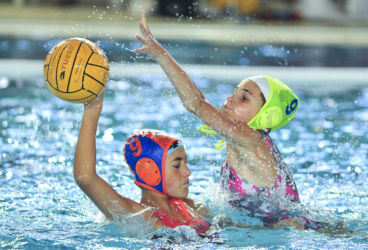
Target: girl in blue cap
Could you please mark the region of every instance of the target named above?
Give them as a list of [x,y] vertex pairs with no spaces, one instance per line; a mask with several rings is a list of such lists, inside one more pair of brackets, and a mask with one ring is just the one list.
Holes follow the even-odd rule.
[[114,219],[114,214],[138,214],[157,228],[166,226],[172,228],[183,225],[191,226],[200,234],[205,234],[211,225],[200,215],[200,210],[194,204],[193,200],[187,198],[188,192],[190,171],[187,165],[187,157],[184,146],[179,139],[157,130],[140,130],[135,132],[126,142],[124,149],[124,157],[131,171],[135,177],[135,182],[142,190],[142,197],[139,203],[120,195],[105,181],[96,173],[96,132],[103,102],[103,93],[100,97],[86,104],[84,111],[74,158],[74,177],[80,187],[104,214],[108,219]]
[[136,35],[137,40],[144,46],[133,51],[137,53],[146,53],[157,61],[167,75],[186,109],[197,116],[226,140],[226,148],[227,154],[222,167],[221,176],[223,187],[230,192],[230,204],[247,215],[260,217],[266,227],[278,223],[292,220],[299,227],[320,229],[320,225],[305,218],[291,218],[290,211],[293,205],[300,202],[298,192],[292,174],[284,162],[279,151],[269,136],[270,131],[286,125],[294,116],[299,104],[299,99],[289,87],[276,78],[265,76],[255,76],[244,80],[237,85],[233,94],[226,98],[223,106],[219,109],[208,102],[201,91],[180,66],[153,36],[148,26],[144,12],[143,11],[139,25],[142,36]]

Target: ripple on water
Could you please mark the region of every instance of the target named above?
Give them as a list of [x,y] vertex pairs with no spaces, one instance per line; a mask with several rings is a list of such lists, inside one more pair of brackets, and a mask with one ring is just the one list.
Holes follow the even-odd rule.
[[[46,248],[52,246],[58,248],[104,248],[109,247],[124,248],[177,247],[200,248],[256,247],[305,248],[367,248],[368,229],[367,184],[368,126],[366,126],[368,110],[367,99],[368,88],[347,93],[313,96],[303,92],[297,92],[303,102],[294,120],[287,126],[270,134],[282,152],[293,173],[299,190],[302,203],[319,219],[331,221],[342,221],[353,233],[347,236],[330,236],[310,231],[299,231],[294,229],[258,230],[233,227],[212,231],[216,237],[201,239],[188,228],[153,230],[157,235],[157,239],[150,239],[152,230],[145,228],[139,236],[134,234],[135,228],[144,228],[146,224],[133,219],[122,218],[123,223],[110,223],[105,221],[94,205],[77,186],[73,178],[73,158],[83,106],[64,102],[51,95],[46,88],[33,91],[33,84],[25,85],[20,89],[11,84],[0,90],[0,228],[0,248]],[[105,101],[97,137],[98,171],[118,192],[136,201],[140,200],[140,190],[132,184],[133,178],[123,159],[122,151],[124,142],[134,129],[141,128],[162,129],[182,138],[186,144],[192,173],[190,191],[194,199],[204,202],[218,216],[229,216],[236,220],[243,219],[250,223],[258,223],[250,218],[239,216],[228,207],[218,185],[220,166],[225,153],[217,151],[213,146],[220,138],[201,134],[198,129],[202,122],[192,115],[185,111],[179,99],[161,76],[148,75],[135,79],[115,79],[111,81],[105,95]],[[201,85],[210,101],[219,106],[232,91],[228,84],[219,83],[215,80],[206,81],[197,76],[196,81]]]

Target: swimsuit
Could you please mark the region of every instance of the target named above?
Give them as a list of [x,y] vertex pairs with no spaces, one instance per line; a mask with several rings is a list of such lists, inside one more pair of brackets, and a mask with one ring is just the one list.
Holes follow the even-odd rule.
[[[271,152],[276,162],[277,168],[277,176],[274,184],[268,187],[259,187],[251,183],[237,174],[227,161],[224,162],[221,169],[221,183],[224,188],[230,191],[230,198],[229,203],[243,213],[249,216],[260,218],[265,226],[275,223],[282,219],[288,219],[296,216],[291,216],[290,211],[293,207],[293,203],[300,203],[299,196],[292,174],[283,160],[280,152],[270,138],[267,132],[261,130],[260,132],[271,150]],[[311,228],[320,229],[318,223],[303,217],[305,228]]]
[[172,198],[170,199],[172,204],[177,210],[178,211],[185,216],[187,222],[183,222],[175,218],[168,215],[163,211],[161,210],[157,210],[153,212],[154,215],[158,217],[161,222],[166,226],[172,228],[176,228],[174,227],[185,225],[190,226],[194,228],[198,234],[203,234],[207,232],[210,226],[209,223],[202,219],[195,211],[191,209],[186,206],[182,199]]

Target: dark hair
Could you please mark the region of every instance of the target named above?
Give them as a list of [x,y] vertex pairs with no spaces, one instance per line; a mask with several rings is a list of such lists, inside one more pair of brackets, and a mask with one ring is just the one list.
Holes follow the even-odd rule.
[[175,140],[177,141],[173,142],[169,149],[173,149],[177,148],[179,144],[179,140]]

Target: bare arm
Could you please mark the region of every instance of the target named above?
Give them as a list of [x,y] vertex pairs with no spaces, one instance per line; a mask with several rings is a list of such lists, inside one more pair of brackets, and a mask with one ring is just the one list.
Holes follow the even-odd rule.
[[81,125],[76,149],[74,159],[74,177],[77,183],[80,187],[96,205],[105,215],[107,218],[112,219],[113,217],[111,212],[123,213],[121,212],[132,213],[137,212],[144,208],[142,205],[120,195],[106,182],[96,174],[96,134],[98,122],[102,108],[103,102],[103,94],[100,97],[85,105],[85,108]]
[[143,37],[137,35],[137,39],[143,44],[142,48],[134,50],[134,52],[145,52],[158,62],[172,83],[185,108],[199,117],[204,122],[210,126],[223,136],[234,143],[245,146],[249,145],[254,146],[254,139],[260,135],[245,124],[233,121],[225,116],[214,106],[206,100],[202,92],[194,83],[188,75],[163,47],[159,43],[153,36],[149,29],[145,15],[142,11],[142,19],[139,23],[139,27]]
[[[142,34],[143,38],[138,35],[136,37],[143,45],[143,47],[139,49],[134,50],[134,52],[143,52],[148,54],[159,63],[162,68],[163,69],[174,86],[186,109],[192,112],[196,112],[200,107],[204,99],[204,96],[197,86],[193,82],[184,70],[180,66],[171,56],[159,43],[153,36],[149,29],[144,12],[142,12],[142,19],[139,23],[139,27]],[[189,95],[192,98],[188,98]]]
[[[206,100],[202,92],[195,84],[188,75],[163,47],[159,43],[153,36],[148,26],[144,12],[142,12],[142,19],[139,23],[139,27],[143,37],[137,35],[137,39],[143,44],[142,48],[134,50],[134,52],[142,52],[147,54],[157,61],[167,75],[173,85],[185,108],[199,117],[205,123],[214,129],[218,133],[226,139],[228,147],[231,147],[232,151],[242,155],[239,150],[245,150],[253,156],[251,160],[249,156],[246,161],[251,162],[253,166],[261,166],[259,167],[251,167],[241,168],[240,175],[259,186],[267,186],[273,184],[277,175],[275,166],[269,158],[264,157],[264,152],[269,152],[268,146],[263,140],[261,134],[249,127],[246,122],[235,121],[226,116],[218,109]],[[237,156],[236,160],[240,159]]]

